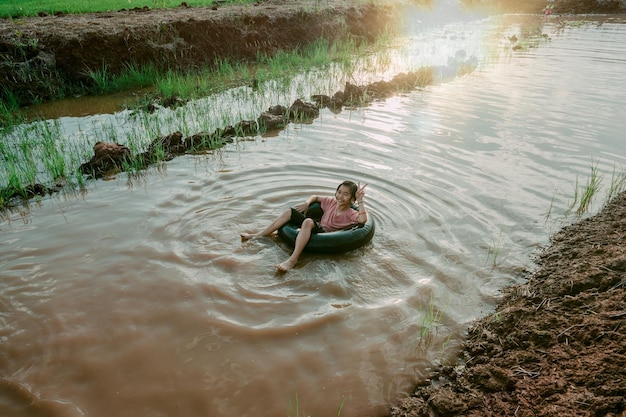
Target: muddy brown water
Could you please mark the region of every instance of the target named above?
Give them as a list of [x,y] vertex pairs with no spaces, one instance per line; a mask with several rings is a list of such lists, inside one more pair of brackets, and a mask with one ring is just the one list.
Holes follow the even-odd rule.
[[[432,27],[415,49],[439,65],[462,50],[482,61],[476,72],[372,105],[335,114],[325,109],[311,124],[293,124],[276,136],[235,143],[214,154],[179,157],[132,180],[125,175],[92,184],[83,196],[55,195],[0,223],[1,414],[15,416],[212,416],[337,415],[347,416],[382,415],[436,364],[454,358],[470,322],[494,308],[501,288],[522,281],[524,268],[532,268],[531,256],[565,220],[562,216],[572,200],[577,179],[583,185],[595,163],[604,180],[595,209],[599,208],[614,167],[624,168],[626,27],[620,22],[561,26],[549,19],[539,21],[549,40],[501,57],[492,52],[513,34],[521,38],[526,27],[491,19],[465,21]],[[287,275],[275,275],[273,265],[289,256],[287,247],[271,238],[241,244],[238,233],[260,229],[284,209],[314,194],[329,194],[345,178],[368,183],[368,211],[378,224],[372,243],[351,253],[331,256],[307,255]],[[59,118],[67,127],[110,123],[127,127],[132,122],[125,113]],[[489,43],[476,33],[490,33]]]

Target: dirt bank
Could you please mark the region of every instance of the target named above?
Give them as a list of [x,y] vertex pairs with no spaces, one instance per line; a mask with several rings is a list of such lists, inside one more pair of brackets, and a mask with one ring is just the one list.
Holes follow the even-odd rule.
[[[401,28],[407,7],[429,7],[434,0],[382,0],[375,2],[331,0],[320,1],[286,0],[266,0],[255,4],[189,8],[182,2],[180,7],[172,9],[137,9],[79,15],[58,15],[0,20],[0,100],[14,102],[19,107],[53,99],[65,94],[79,94],[94,88],[95,83],[88,75],[89,71],[105,70],[109,74],[116,74],[131,65],[152,65],[161,69],[188,69],[210,65],[221,59],[244,60],[252,61],[260,54],[272,55],[278,51],[303,47],[320,38],[335,39],[350,36],[356,39],[373,39],[384,30]],[[554,13],[613,13],[626,9],[626,0],[553,0]],[[458,0],[468,7],[479,7],[498,12],[541,13],[549,0]]]
[[116,74],[130,65],[152,65],[161,69],[190,69],[213,65],[218,60],[228,59],[253,61],[259,54],[271,56],[277,52],[301,48],[321,38],[336,39],[350,36],[357,40],[365,39],[372,40],[400,17],[400,2],[357,3],[331,0],[322,2],[282,0],[269,0],[255,5],[189,8],[184,6],[173,9],[143,9],[79,15],[44,16],[0,21],[0,94],[12,93],[21,106],[53,98],[69,86],[78,87],[94,83],[87,75],[90,70],[105,70],[110,74]]
[[553,237],[551,243],[537,259],[538,269],[529,276],[527,283],[508,290],[505,298],[493,313],[474,324],[469,330],[468,338],[458,363],[435,371],[431,379],[416,389],[414,396],[406,399],[391,411],[392,417],[483,416],[626,416],[626,246],[626,193],[622,193],[594,217],[583,220],[563,229]]

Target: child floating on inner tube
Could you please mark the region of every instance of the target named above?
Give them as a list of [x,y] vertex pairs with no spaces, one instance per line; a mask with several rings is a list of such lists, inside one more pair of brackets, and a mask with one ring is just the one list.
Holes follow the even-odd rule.
[[[323,196],[312,195],[304,202],[284,212],[261,232],[255,233],[240,233],[242,241],[270,235],[289,222],[294,223],[300,227],[300,231],[297,236],[292,254],[287,260],[274,266],[278,272],[286,272],[295,266],[300,255],[309,241],[311,234],[329,232],[346,229],[357,224],[365,224],[367,220],[367,214],[364,201],[366,184],[362,186],[351,181],[344,181],[337,188],[334,198]],[[319,223],[306,215],[309,206],[316,202],[320,203],[323,213]],[[356,201],[358,205],[358,211],[351,207]]]

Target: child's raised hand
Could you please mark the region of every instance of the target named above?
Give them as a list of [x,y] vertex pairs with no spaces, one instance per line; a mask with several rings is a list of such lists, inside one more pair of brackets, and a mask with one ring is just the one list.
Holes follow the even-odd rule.
[[368,184],[361,186],[359,181],[357,185],[356,198],[358,202],[362,202],[365,196],[365,188],[366,188]]

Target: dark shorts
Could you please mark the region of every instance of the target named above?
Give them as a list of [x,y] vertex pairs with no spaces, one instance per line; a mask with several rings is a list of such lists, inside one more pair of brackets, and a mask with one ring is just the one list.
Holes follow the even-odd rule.
[[293,208],[291,208],[291,218],[289,223],[296,227],[301,227],[303,222],[306,218],[310,218],[314,221],[315,225],[312,230],[312,234],[323,233],[324,229],[320,226],[318,221],[310,217],[309,217]]

